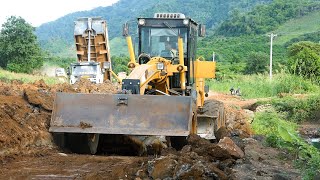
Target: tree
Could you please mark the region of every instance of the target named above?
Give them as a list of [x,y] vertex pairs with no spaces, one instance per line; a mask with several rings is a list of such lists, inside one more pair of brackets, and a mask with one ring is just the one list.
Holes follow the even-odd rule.
[[31,73],[33,69],[40,68],[43,64],[43,58],[40,47],[37,41],[37,37],[33,33],[35,29],[22,18],[21,17],[11,16],[7,20],[2,26],[0,34],[0,66],[10,71],[26,73]]
[[289,61],[288,63],[290,72],[297,75],[302,76],[320,83],[320,44],[315,43],[307,41],[303,41],[294,44],[289,47]]
[[129,57],[125,56],[112,56],[111,58],[112,64],[112,68],[115,73],[121,72],[125,72],[129,73],[129,71],[128,66],[127,66],[130,60]]
[[245,71],[245,74],[254,74],[263,73],[267,71],[268,59],[268,55],[266,53],[260,52],[251,52],[248,57],[247,62],[247,64],[244,71]]

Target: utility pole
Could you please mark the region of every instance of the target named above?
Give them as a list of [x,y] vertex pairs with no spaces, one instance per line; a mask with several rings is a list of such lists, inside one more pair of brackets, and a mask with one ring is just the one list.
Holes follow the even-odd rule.
[[212,60],[214,63],[215,59],[215,52],[213,50],[212,56]]
[[272,34],[268,35],[270,38],[270,69],[269,67],[270,71],[269,73],[270,77],[270,80],[272,80],[272,50],[273,38],[277,36],[277,34],[270,33]]

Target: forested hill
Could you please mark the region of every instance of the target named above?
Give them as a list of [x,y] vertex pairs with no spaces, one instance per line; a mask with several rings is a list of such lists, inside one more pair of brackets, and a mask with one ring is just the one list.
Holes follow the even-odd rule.
[[53,54],[58,54],[60,55],[74,43],[73,32],[74,21],[80,17],[87,17],[100,16],[107,20],[110,39],[121,36],[121,28],[123,23],[130,20],[134,20],[140,16],[150,16],[152,17],[155,12],[181,12],[201,23],[205,23],[208,28],[213,28],[229,18],[233,11],[244,12],[249,11],[258,4],[265,4],[271,2],[271,0],[201,0],[203,1],[195,0],[168,0],[164,1],[156,0],[148,1],[150,0],[120,0],[120,1],[111,6],[105,7],[101,7],[88,11],[83,11],[69,14],[56,20],[56,21],[45,23],[36,29],[36,34],[42,47]]
[[273,66],[276,71],[282,71],[288,62],[288,48],[296,42],[305,41],[310,41],[314,43],[320,42],[320,0],[276,0],[266,5],[258,5],[249,12],[242,13],[238,11],[234,11],[230,18],[218,26],[214,31],[214,33],[201,40],[198,45],[198,53],[210,60],[214,51],[216,55],[215,60],[219,62],[219,68],[223,68],[220,72],[225,70],[237,73],[262,73],[267,72],[270,47],[270,37],[268,37],[271,33],[278,34],[273,40]]
[[292,0],[288,1],[280,0],[276,0],[272,3],[267,5],[260,5],[255,7],[251,12],[247,13],[234,12],[231,17],[231,18],[221,24],[221,25],[217,30],[217,35],[234,36],[246,35],[255,34],[261,34],[276,30],[279,26],[291,19],[293,19],[308,15],[309,14],[316,11],[320,11],[320,0]]

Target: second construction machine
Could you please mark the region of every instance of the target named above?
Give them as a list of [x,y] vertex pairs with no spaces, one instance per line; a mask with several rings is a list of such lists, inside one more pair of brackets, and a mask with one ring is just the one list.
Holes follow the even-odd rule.
[[106,21],[99,17],[93,17],[91,18],[80,18],[75,21],[74,31],[74,35],[77,54],[77,62],[71,63],[70,68],[68,71],[68,75],[70,76],[70,85],[75,83],[82,78],[88,79],[93,83],[103,83],[105,79],[111,80],[111,71],[106,71],[106,68],[111,69],[111,62],[108,35],[107,25]]
[[[129,67],[132,71],[127,78],[122,80],[122,94],[83,94],[57,93],[50,128],[51,132],[83,135],[87,138],[91,153],[95,153],[99,142],[99,136],[106,133],[110,139],[114,135],[145,136],[164,136],[172,138],[171,143],[179,143],[190,134],[196,134],[207,139],[215,139],[214,132],[225,124],[224,111],[222,104],[209,102],[205,103],[204,99],[209,89],[205,84],[205,78],[215,78],[215,61],[204,61],[201,57],[197,58],[196,52],[197,46],[197,36],[205,36],[205,27],[198,24],[193,20],[180,13],[156,13],[153,18],[138,18],[138,40],[136,48],[137,58],[136,58],[129,30],[128,24],[124,24],[123,33],[127,40],[130,57]],[[207,109],[206,105],[212,109]]]

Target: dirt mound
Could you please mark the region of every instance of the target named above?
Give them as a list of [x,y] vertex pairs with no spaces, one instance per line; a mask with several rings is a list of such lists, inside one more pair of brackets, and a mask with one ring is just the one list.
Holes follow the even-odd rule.
[[[229,95],[218,93],[209,92],[209,98],[205,101],[209,102],[213,100],[219,102],[223,103],[224,107],[224,115],[226,119],[226,123],[227,129],[233,133],[234,134],[236,134],[242,138],[246,138],[251,136],[253,134],[250,125],[250,121],[252,121],[251,112],[247,109],[249,109],[255,104],[256,100],[245,100],[241,99],[241,97]],[[213,107],[211,111],[214,111]]]
[[230,138],[225,138],[218,143],[214,144],[209,141],[202,138],[196,135],[190,135],[187,139],[188,144],[181,149],[183,150],[173,152],[165,153],[166,155],[159,158],[154,159],[147,161],[142,168],[137,171],[140,173],[136,173],[136,177],[138,177],[142,179],[146,178],[159,179],[173,178],[174,179],[229,179],[231,172],[231,168],[235,163],[236,160],[243,157],[244,155],[241,149],[234,144]]
[[114,84],[110,81],[108,81],[108,80],[101,84],[95,84],[91,82],[87,79],[84,79],[82,78],[74,84],[72,85],[66,84],[66,83],[61,85],[57,87],[57,90],[63,92],[68,92],[87,93],[102,93],[113,94],[117,92],[120,88],[118,85]]
[[47,147],[52,147],[51,141],[51,137],[48,131],[48,122],[50,121],[51,113],[34,106],[30,105],[22,96],[6,96],[0,95],[0,124],[1,122],[0,131],[0,159],[8,155],[17,154],[24,154],[28,153],[33,148],[46,146]]
[[226,114],[226,120],[227,128],[230,130],[234,133],[243,138],[245,138],[249,137],[253,134],[252,131],[251,127],[249,123],[250,116],[249,115],[244,109],[240,109],[233,106],[229,106],[227,105],[225,106]]
[[114,93],[118,91],[118,87],[110,82],[107,82],[103,84],[93,84],[83,79],[75,85],[64,84],[60,84],[52,86],[47,85],[43,80],[38,81],[32,84],[27,84],[17,81],[13,81],[9,83],[0,82],[0,160],[6,157],[12,156],[15,154],[31,154],[41,148],[53,148],[52,139],[51,135],[48,131],[51,117],[51,113],[53,106],[54,97],[56,92],[83,93]]

